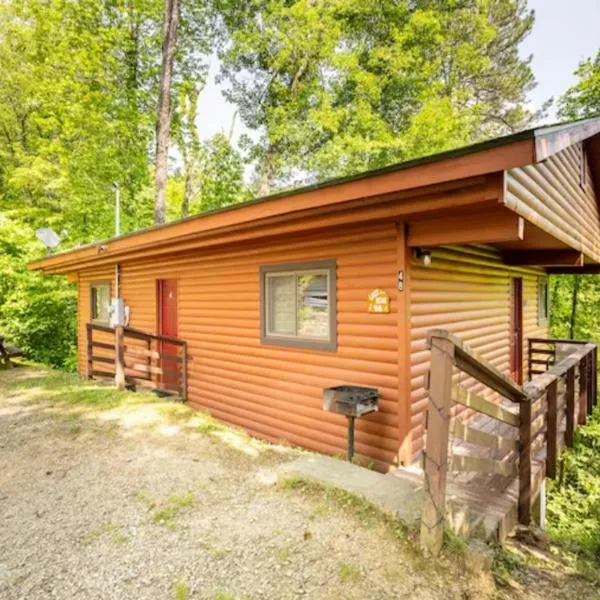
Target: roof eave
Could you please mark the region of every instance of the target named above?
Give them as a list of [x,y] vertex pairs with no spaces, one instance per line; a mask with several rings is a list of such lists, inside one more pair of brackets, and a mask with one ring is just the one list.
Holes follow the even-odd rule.
[[595,117],[571,123],[541,128],[534,130],[535,146],[535,162],[540,162],[561,151],[568,147],[585,140],[600,133],[600,117]]

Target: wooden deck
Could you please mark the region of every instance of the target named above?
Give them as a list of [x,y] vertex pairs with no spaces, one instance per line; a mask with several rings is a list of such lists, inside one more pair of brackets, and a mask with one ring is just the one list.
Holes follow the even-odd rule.
[[530,364],[540,365],[535,360],[536,353],[543,354],[546,370],[539,370],[527,384],[520,386],[477,356],[457,338],[442,329],[431,332],[431,369],[429,373],[429,401],[427,425],[427,440],[422,469],[399,469],[396,475],[422,481],[424,493],[421,536],[423,546],[435,554],[440,550],[445,522],[458,533],[502,541],[518,523],[527,525],[539,519],[538,500],[545,478],[556,476],[558,458],[563,447],[572,445],[576,424],[584,424],[596,401],[597,347],[593,343],[570,341],[570,353],[562,355],[556,350],[566,341],[536,339],[529,344]]

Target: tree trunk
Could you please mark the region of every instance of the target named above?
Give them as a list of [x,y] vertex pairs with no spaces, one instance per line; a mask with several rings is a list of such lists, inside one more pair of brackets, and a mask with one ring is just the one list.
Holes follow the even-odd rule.
[[177,30],[179,14],[179,0],[165,0],[165,7],[163,29],[162,59],[159,90],[159,103],[156,133],[155,196],[154,222],[159,225],[166,221],[166,193],[170,120],[171,122],[171,89],[173,69],[177,38]]
[[574,276],[574,283],[572,293],[572,301],[570,321],[570,329],[569,338],[574,339],[577,308],[578,294],[581,280],[579,276]]
[[275,151],[271,145],[267,150],[261,165],[258,189],[258,197],[264,197],[269,195],[271,191],[272,182],[274,175],[274,163]]
[[191,168],[191,167],[188,163],[185,168],[185,175],[184,194],[181,206],[181,218],[185,218],[189,216],[189,212],[190,202],[193,196]]

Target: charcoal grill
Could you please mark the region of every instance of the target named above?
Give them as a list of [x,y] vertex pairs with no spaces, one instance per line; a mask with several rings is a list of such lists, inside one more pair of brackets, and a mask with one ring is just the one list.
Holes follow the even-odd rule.
[[323,389],[323,409],[327,411],[346,416],[348,421],[348,433],[347,460],[352,461],[354,453],[354,441],[355,419],[373,412],[378,411],[379,390],[375,388],[350,385],[335,386]]

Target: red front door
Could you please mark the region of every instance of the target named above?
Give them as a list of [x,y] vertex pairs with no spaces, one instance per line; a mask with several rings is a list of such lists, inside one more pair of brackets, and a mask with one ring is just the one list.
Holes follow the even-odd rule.
[[510,344],[510,364],[511,376],[517,383],[522,384],[523,362],[523,282],[522,278],[511,278],[511,305]]
[[[158,330],[160,335],[174,337],[178,337],[177,296],[177,280],[165,280],[157,281]],[[179,363],[166,359],[161,360],[161,367],[165,372],[161,379],[162,383],[169,387],[177,386],[177,376],[174,371]],[[177,356],[177,346],[166,342],[162,342],[160,350],[161,354]]]

